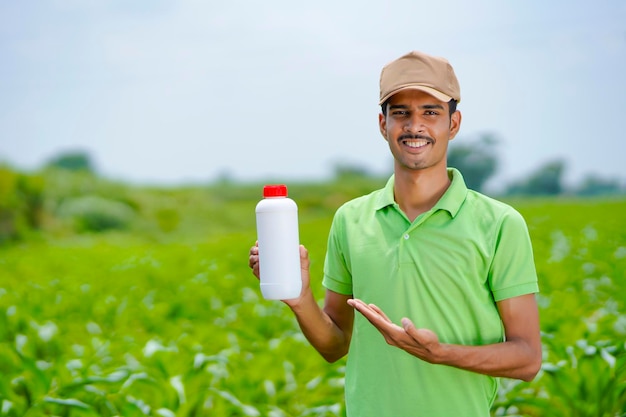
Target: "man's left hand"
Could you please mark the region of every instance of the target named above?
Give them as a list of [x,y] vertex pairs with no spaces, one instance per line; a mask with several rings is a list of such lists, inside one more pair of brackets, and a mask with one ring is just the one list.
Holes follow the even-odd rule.
[[380,308],[373,304],[367,304],[358,299],[350,299],[347,303],[364,316],[383,336],[386,342],[390,345],[395,346],[429,363],[439,363],[441,354],[444,347],[439,341],[438,336],[432,331],[428,329],[418,329],[409,318],[405,318],[401,319],[402,327],[393,323]]

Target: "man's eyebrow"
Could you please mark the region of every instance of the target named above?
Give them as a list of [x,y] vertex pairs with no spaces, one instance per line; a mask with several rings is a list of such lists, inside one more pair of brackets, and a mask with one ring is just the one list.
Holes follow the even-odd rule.
[[438,104],[428,104],[420,106],[420,108],[425,109],[439,109],[444,110],[444,108],[442,105]]

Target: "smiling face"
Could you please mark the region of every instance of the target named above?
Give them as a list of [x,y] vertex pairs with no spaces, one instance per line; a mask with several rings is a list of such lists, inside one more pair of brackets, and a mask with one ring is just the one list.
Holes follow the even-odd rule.
[[411,171],[440,168],[445,172],[447,165],[446,159],[448,142],[454,138],[460,128],[461,114],[457,111],[450,116],[448,103],[440,101],[427,93],[418,90],[406,89],[394,94],[388,101],[386,115],[379,114],[379,125],[381,133],[387,142],[394,157],[396,169]]

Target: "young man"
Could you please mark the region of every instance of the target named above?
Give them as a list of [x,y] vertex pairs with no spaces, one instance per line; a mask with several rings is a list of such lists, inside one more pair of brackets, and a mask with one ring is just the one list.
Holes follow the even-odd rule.
[[[324,308],[319,307],[311,292],[308,251],[301,245],[303,291],[298,299],[283,300],[292,309],[305,336],[327,361],[335,361],[349,353],[346,372],[346,406],[348,416],[361,417],[456,416],[487,417],[497,392],[498,376],[532,381],[541,366],[541,354],[538,311],[535,298],[538,287],[531,245],[526,225],[520,214],[509,206],[466,188],[460,172],[446,165],[448,143],[459,131],[462,116],[455,106],[460,100],[460,88],[452,67],[447,60],[418,52],[410,52],[385,66],[381,72],[379,128],[394,158],[394,174],[384,188],[344,204],[335,214],[328,242],[323,281],[326,290]],[[258,249],[255,245],[250,251],[249,265],[258,278]]]

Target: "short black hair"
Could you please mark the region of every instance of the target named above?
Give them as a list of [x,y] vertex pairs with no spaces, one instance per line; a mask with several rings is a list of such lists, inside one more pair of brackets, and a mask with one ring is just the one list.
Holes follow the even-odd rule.
[[[449,116],[451,117],[457,109],[457,103],[458,103],[455,99],[451,99],[448,103],[449,107]],[[386,116],[387,114],[387,110],[389,99],[386,100],[386,101],[381,104],[381,110],[383,115]]]

